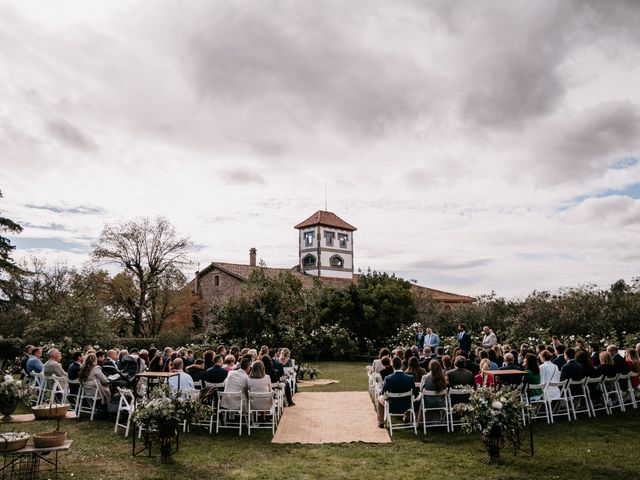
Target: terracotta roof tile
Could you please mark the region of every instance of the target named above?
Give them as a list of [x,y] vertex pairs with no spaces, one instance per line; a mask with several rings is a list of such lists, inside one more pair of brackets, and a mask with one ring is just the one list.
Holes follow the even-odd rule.
[[353,231],[357,230],[357,229],[340,218],[335,214],[331,212],[319,210],[303,222],[298,224],[293,228],[299,229],[319,225],[337,228],[344,230]]

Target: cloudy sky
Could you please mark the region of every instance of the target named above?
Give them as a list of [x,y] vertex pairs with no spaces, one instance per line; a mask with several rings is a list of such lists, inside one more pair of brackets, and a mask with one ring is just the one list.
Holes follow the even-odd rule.
[[104,224],[145,215],[164,215],[198,246],[190,257],[202,266],[212,261],[247,262],[250,246],[271,266],[291,266],[297,262],[297,236],[292,226],[323,207],[326,181],[329,209],[359,228],[355,237],[355,267],[392,271],[431,287],[474,295],[494,291],[503,296],[523,295],[532,290],[593,283],[604,286],[639,274],[640,248],[640,3],[633,1],[385,2],[339,1],[305,2],[240,1],[46,2],[0,2],[0,181],[2,214],[24,225],[24,233],[14,239],[17,257],[36,255],[73,264],[83,263]]

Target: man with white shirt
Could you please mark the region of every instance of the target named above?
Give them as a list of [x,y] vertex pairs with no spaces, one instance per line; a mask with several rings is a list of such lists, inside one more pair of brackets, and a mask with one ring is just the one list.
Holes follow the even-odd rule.
[[490,349],[497,344],[497,338],[495,334],[488,326],[484,326],[483,329],[484,336],[482,342],[482,347],[485,349]]
[[169,377],[168,382],[173,391],[195,390],[195,389],[192,377],[183,371],[183,364],[182,359],[176,358],[173,362],[173,373],[178,373],[178,375],[176,376]]
[[[251,368],[252,360],[251,356],[245,355],[241,360],[239,369],[230,371],[225,381],[224,393],[236,393],[241,392],[243,395],[243,409],[247,409],[248,395],[248,374]],[[238,409],[239,405],[234,401],[230,401],[227,398],[223,403],[223,408]]]

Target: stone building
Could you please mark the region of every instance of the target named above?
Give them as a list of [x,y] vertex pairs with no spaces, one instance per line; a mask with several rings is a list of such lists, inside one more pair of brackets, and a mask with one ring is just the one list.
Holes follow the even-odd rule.
[[[282,272],[290,272],[301,281],[304,287],[312,287],[315,278],[337,287],[346,286],[356,281],[359,274],[354,273],[354,233],[357,229],[333,213],[321,210],[295,226],[298,231],[298,264],[289,268],[262,267],[257,265],[257,251],[252,247],[249,252],[249,261],[246,265],[223,262],[213,262],[197,273],[187,286],[199,300],[204,313],[214,304],[225,301],[240,292],[254,268],[262,268],[267,276],[275,277]],[[475,302],[473,297],[446,292],[413,284],[415,294],[428,296],[434,300],[449,305]]]

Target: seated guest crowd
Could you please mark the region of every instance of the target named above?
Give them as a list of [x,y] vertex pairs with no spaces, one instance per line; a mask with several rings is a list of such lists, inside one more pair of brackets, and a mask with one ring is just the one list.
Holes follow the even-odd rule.
[[[241,392],[246,396],[250,391],[263,392],[271,391],[272,385],[279,382],[285,375],[285,368],[296,366],[288,348],[273,349],[263,346],[259,352],[255,349],[219,346],[215,350],[206,350],[200,358],[195,359],[193,350],[183,348],[174,350],[170,347],[160,350],[154,348],[122,350],[114,348],[107,351],[97,350],[88,344],[82,351],[74,352],[66,369],[61,364],[62,354],[57,348],[47,350],[47,362],[42,362],[42,348],[29,345],[21,362],[22,376],[31,377],[36,373],[44,373],[49,386],[53,375],[76,381],[95,392],[96,385],[104,401],[103,407],[107,405],[123,379],[131,382],[126,386],[134,386],[137,381],[136,374],[147,372],[172,372],[178,374],[168,378],[168,382],[172,389],[185,391],[203,387],[205,392],[211,393],[211,389],[206,388],[208,384],[224,384],[224,392]],[[289,383],[285,382],[286,407],[295,405]],[[70,382],[70,392],[77,393],[78,385]]]
[[[458,326],[457,346],[448,355],[444,347],[427,343],[421,326],[416,335],[416,345],[410,348],[381,349],[371,368],[373,373],[379,373],[383,381],[381,392],[402,393],[412,389],[416,398],[422,390],[439,392],[447,388],[503,385],[518,385],[524,383],[534,385],[567,380],[582,380],[587,377],[596,378],[601,376],[610,377],[631,372],[640,372],[640,343],[625,351],[625,357],[619,354],[617,346],[609,345],[601,352],[598,344],[591,344],[588,348],[583,342],[577,341],[574,347],[566,348],[555,335],[550,344],[531,345],[524,343],[517,350],[508,345],[498,345],[497,338],[488,326],[483,328],[484,337],[480,346],[472,350],[472,343],[464,325]],[[384,398],[381,394],[377,407],[379,427],[383,428],[384,412]],[[434,397],[425,397],[426,407],[441,407],[442,398]],[[597,388],[597,383],[589,386],[592,399],[599,399],[602,394]],[[557,387],[550,387],[547,392],[549,399],[558,398],[560,392]],[[532,388],[527,392],[531,398],[543,396],[542,389]],[[394,413],[401,413],[409,408],[410,402],[405,405],[400,402]],[[638,389],[638,377],[631,377],[632,387]],[[628,386],[620,384],[624,391]],[[434,335],[429,327],[430,338]],[[505,372],[498,375],[494,373],[499,371]]]

